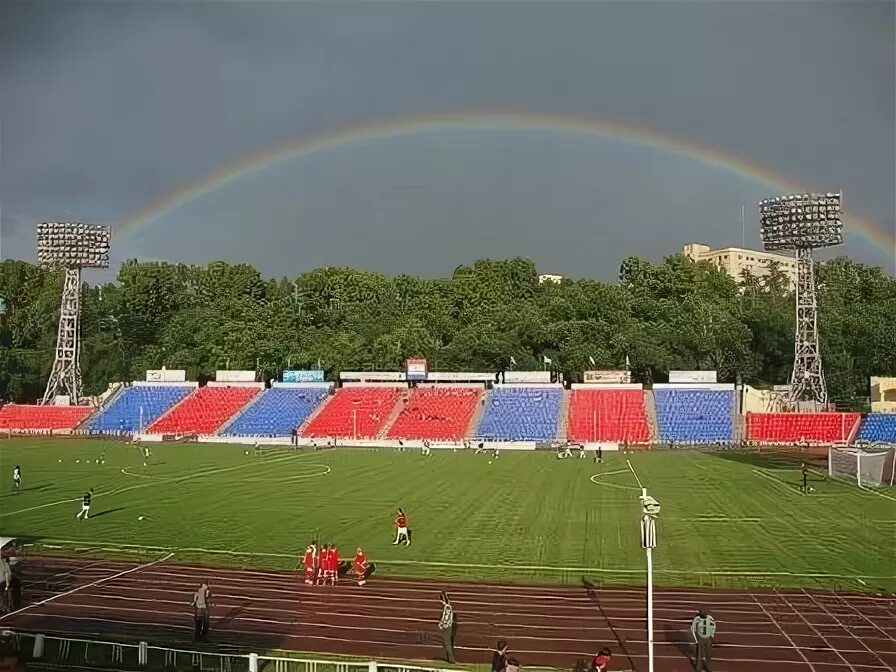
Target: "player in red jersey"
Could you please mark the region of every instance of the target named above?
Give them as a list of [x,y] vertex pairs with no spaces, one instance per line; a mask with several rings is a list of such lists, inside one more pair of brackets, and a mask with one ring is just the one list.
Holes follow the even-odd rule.
[[395,518],[396,534],[396,538],[392,545],[396,545],[404,541],[406,545],[410,545],[410,537],[408,529],[408,523],[407,516],[403,510],[399,507],[397,517]]
[[315,576],[316,548],[314,544],[310,544],[306,549],[303,556],[304,583],[308,585],[313,585]]
[[320,552],[318,564],[317,579],[316,581],[317,585],[322,585],[325,583],[327,574],[329,567],[329,549],[327,545],[323,544]]
[[339,552],[337,546],[333,544],[330,551],[330,575],[329,577],[332,585],[336,584],[338,580],[339,558]]
[[367,562],[366,557],[362,548],[358,547],[355,556],[353,565],[355,574],[357,578],[357,582],[358,586],[363,586],[366,584],[367,566]]

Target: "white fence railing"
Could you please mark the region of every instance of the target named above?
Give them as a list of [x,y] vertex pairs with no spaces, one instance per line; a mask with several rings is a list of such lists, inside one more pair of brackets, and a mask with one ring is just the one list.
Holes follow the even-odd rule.
[[222,672],[458,672],[453,670],[385,661],[357,661],[275,656],[253,653],[245,653],[234,647],[219,646],[217,651],[151,645],[147,642],[131,643],[103,641],[83,638],[57,636],[3,629],[0,636],[4,644],[14,643],[20,655],[34,666],[43,663],[57,667],[68,665],[75,667],[123,671],[165,668],[169,670],[188,669]]

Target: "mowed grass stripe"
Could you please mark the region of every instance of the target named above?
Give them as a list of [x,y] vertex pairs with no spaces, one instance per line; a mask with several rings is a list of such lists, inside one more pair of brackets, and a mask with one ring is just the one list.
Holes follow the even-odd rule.
[[[305,452],[272,451],[261,458],[244,454],[245,447],[225,445],[154,445],[146,468],[136,448],[122,443],[79,440],[22,439],[0,442],[2,465],[22,464],[26,492],[0,495],[0,514],[67,499],[72,503],[0,517],[3,534],[80,542],[85,547],[114,546],[124,540],[135,545],[221,550],[243,555],[192,551],[179,559],[244,564],[247,558],[265,568],[293,568],[299,551],[315,536],[323,543],[337,543],[347,558],[361,544],[387,575],[427,576],[463,579],[581,582],[580,569],[590,567],[601,581],[637,582],[645,559],[639,544],[637,485],[626,464],[626,457],[650,493],[662,503],[656,565],[665,582],[674,584],[753,585],[764,580],[779,585],[859,587],[840,577],[893,575],[891,550],[896,544],[896,504],[841,482],[815,477],[816,494],[799,495],[799,463],[748,456],[675,451],[627,455],[607,454],[603,465],[579,459],[559,460],[551,453],[504,453],[497,459],[468,452],[436,451],[431,457],[385,449]],[[393,518],[398,505],[407,509],[414,537],[409,548],[393,546]],[[74,519],[79,495],[90,486],[96,488],[95,518],[81,525]],[[763,579],[731,575],[731,571],[770,575]],[[105,451],[105,465],[85,464]],[[772,474],[773,480],[757,474],[756,469]]]

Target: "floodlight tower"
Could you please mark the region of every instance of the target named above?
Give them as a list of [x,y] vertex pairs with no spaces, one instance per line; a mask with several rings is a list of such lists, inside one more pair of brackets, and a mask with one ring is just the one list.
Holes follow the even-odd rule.
[[39,264],[50,268],[61,269],[65,272],[54,364],[50,374],[42,405],[52,401],[57,394],[68,395],[72,404],[80,403],[82,384],[80,365],[80,327],[81,269],[86,268],[107,268],[109,264],[109,253],[111,232],[108,227],[66,222],[44,222],[37,226],[37,255]]
[[828,398],[819,348],[818,323],[818,310],[812,250],[842,244],[841,193],[806,193],[762,200],[759,205],[762,242],[767,251],[785,250],[794,252],[797,261],[795,353],[788,402],[793,403],[803,400],[811,400],[823,406],[827,404]]

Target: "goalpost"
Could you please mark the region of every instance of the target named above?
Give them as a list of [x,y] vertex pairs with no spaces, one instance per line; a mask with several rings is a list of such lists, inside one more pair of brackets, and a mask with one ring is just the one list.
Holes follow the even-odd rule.
[[828,460],[828,470],[829,476],[839,476],[854,479],[859,487],[879,487],[884,485],[891,486],[896,482],[896,448],[888,447],[881,450],[840,449],[831,447],[829,451]]

